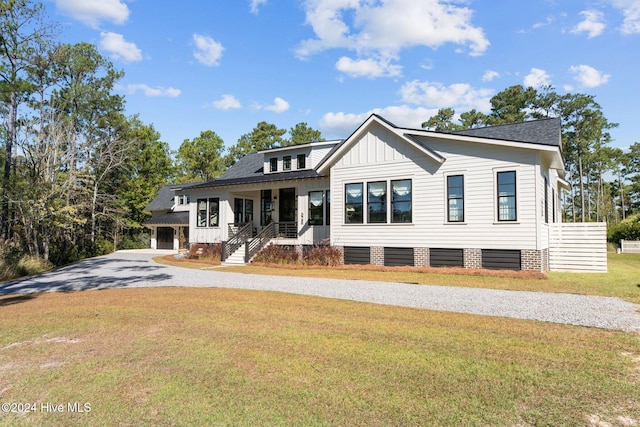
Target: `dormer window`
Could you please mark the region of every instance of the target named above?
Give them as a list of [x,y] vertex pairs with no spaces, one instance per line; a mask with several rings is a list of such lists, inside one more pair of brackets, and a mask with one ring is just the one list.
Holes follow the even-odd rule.
[[189,203],[189,195],[187,194],[185,195],[178,195],[177,198],[177,204],[180,205],[188,205]]
[[276,158],[270,158],[270,172],[276,172],[277,170],[278,159]]
[[297,157],[297,169],[305,169],[306,167],[306,158],[305,154],[298,154]]
[[291,156],[284,156],[283,159],[283,170],[287,171],[291,170],[291,160],[292,160]]

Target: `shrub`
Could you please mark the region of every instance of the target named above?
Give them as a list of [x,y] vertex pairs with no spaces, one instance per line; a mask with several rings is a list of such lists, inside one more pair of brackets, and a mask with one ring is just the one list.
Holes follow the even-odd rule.
[[629,221],[622,222],[618,224],[613,225],[609,225],[607,232],[607,240],[612,243],[616,245],[620,245],[620,240],[640,240],[640,217],[637,217]]
[[319,245],[306,249],[305,250],[303,256],[303,262],[308,265],[333,266],[341,265],[342,254],[338,248],[326,245]]
[[272,244],[267,246],[259,251],[255,256],[253,260],[254,262],[270,264],[297,264],[299,261],[299,255],[293,246],[276,245]]
[[190,245],[189,251],[186,256],[187,259],[196,259],[219,260],[221,259],[222,247],[221,243],[205,244],[198,243]]

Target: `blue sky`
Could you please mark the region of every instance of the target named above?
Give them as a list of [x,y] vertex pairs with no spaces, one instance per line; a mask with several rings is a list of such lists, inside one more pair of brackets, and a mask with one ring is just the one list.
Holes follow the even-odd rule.
[[640,139],[638,122],[640,89],[640,0],[450,0],[186,0],[48,0],[46,4],[50,18],[62,24],[61,42],[91,42],[125,74],[117,90],[126,96],[127,114],[139,114],[143,122],[153,125],[173,149],[205,130],[213,130],[230,146],[262,120],[287,129],[302,121],[321,131],[326,139],[345,138],[374,111],[398,125],[417,128],[440,108],[451,107],[459,113],[475,108],[488,113],[492,96],[513,84],[553,85],[558,93],[568,92],[595,95],[608,119],[621,125],[612,131],[613,146],[625,148]]

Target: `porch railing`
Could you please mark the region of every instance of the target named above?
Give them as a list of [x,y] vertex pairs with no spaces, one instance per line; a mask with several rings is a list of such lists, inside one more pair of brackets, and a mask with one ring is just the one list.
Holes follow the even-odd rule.
[[245,247],[245,262],[249,262],[254,255],[268,244],[273,239],[278,237],[289,238],[297,238],[297,224],[294,222],[273,222],[264,227],[256,237],[249,241]]
[[[230,237],[227,241],[223,243],[222,248],[222,261],[224,261],[247,241],[252,236],[253,224],[250,222],[241,225],[235,224],[229,224]],[[233,234],[233,227],[237,227],[237,231]]]

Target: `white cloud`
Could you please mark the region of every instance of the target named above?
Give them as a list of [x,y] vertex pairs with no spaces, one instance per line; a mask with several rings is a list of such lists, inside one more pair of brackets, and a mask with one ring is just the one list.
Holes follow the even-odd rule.
[[610,2],[614,7],[619,9],[623,12],[624,20],[620,29],[623,34],[640,34],[640,0],[610,0]]
[[604,74],[592,67],[587,65],[579,65],[575,66],[570,66],[570,72],[574,75],[574,79],[584,86],[590,88],[599,86],[607,83],[611,76],[608,74]]
[[537,89],[543,86],[551,85],[551,79],[547,72],[544,70],[536,68],[532,68],[529,74],[524,77],[523,83],[525,87],[532,87]]
[[267,3],[267,0],[251,0],[250,9],[251,13],[256,14],[259,12],[259,7]]
[[78,20],[91,27],[97,28],[101,21],[107,21],[116,24],[124,24],[128,19],[130,13],[127,5],[120,0],[55,0],[57,8],[64,14]]
[[134,43],[126,41],[123,36],[123,35],[111,32],[102,32],[101,35],[100,47],[111,54],[112,58],[117,59],[121,59],[127,62],[134,62],[143,60],[141,51]]
[[376,59],[366,59],[356,60],[346,57],[341,57],[336,64],[336,68],[341,72],[351,77],[367,77],[371,78],[384,77],[392,77],[401,76],[402,66],[390,64],[390,59],[374,60]]
[[201,63],[208,66],[217,66],[222,55],[224,48],[223,46],[212,38],[208,36],[196,34],[193,34],[193,40],[197,49],[194,53],[194,57]]
[[241,108],[241,103],[232,95],[228,94],[224,94],[221,99],[212,103],[213,106],[217,109],[224,110],[237,109]]
[[604,22],[604,16],[602,12],[594,10],[586,10],[579,13],[585,18],[576,27],[571,30],[571,33],[578,34],[585,32],[588,34],[588,38],[592,38],[601,35],[604,30],[606,26]]
[[491,70],[487,70],[482,77],[482,81],[484,82],[488,82],[492,81],[496,78],[500,77],[500,75],[497,71]]
[[340,138],[344,138],[349,135],[372,114],[378,114],[396,125],[411,128],[420,129],[422,123],[437,113],[437,109],[429,109],[421,107],[414,107],[406,106],[392,106],[381,108],[373,109],[363,113],[328,112],[320,120],[320,129],[323,133],[332,137]]
[[402,49],[418,46],[425,46],[435,49],[445,44],[450,43],[467,47],[471,55],[482,55],[490,44],[481,28],[473,26],[471,22],[473,13],[470,9],[439,0],[389,0],[383,1],[337,0],[306,0],[304,4],[307,24],[311,25],[317,37],[302,41],[297,48],[297,55],[302,59],[328,49],[344,48],[357,52],[361,63],[342,63],[343,67],[365,66],[364,60],[370,56],[374,58],[395,58]]
[[411,104],[420,105],[432,108],[453,108],[457,110],[465,110],[476,109],[480,111],[487,111],[491,109],[490,99],[493,94],[493,90],[489,89],[474,89],[471,85],[464,83],[458,83],[444,86],[440,83],[434,82],[422,82],[415,80],[402,85],[400,91],[403,101]]
[[285,100],[279,97],[276,97],[271,105],[264,106],[256,103],[254,107],[259,110],[264,110],[271,111],[277,113],[282,113],[288,110],[290,107],[289,103]]
[[181,90],[170,87],[168,88],[161,87],[157,87],[153,88],[145,84],[129,84],[126,88],[128,92],[133,94],[138,91],[142,91],[146,97],[168,97],[173,98],[177,97],[181,94]]

